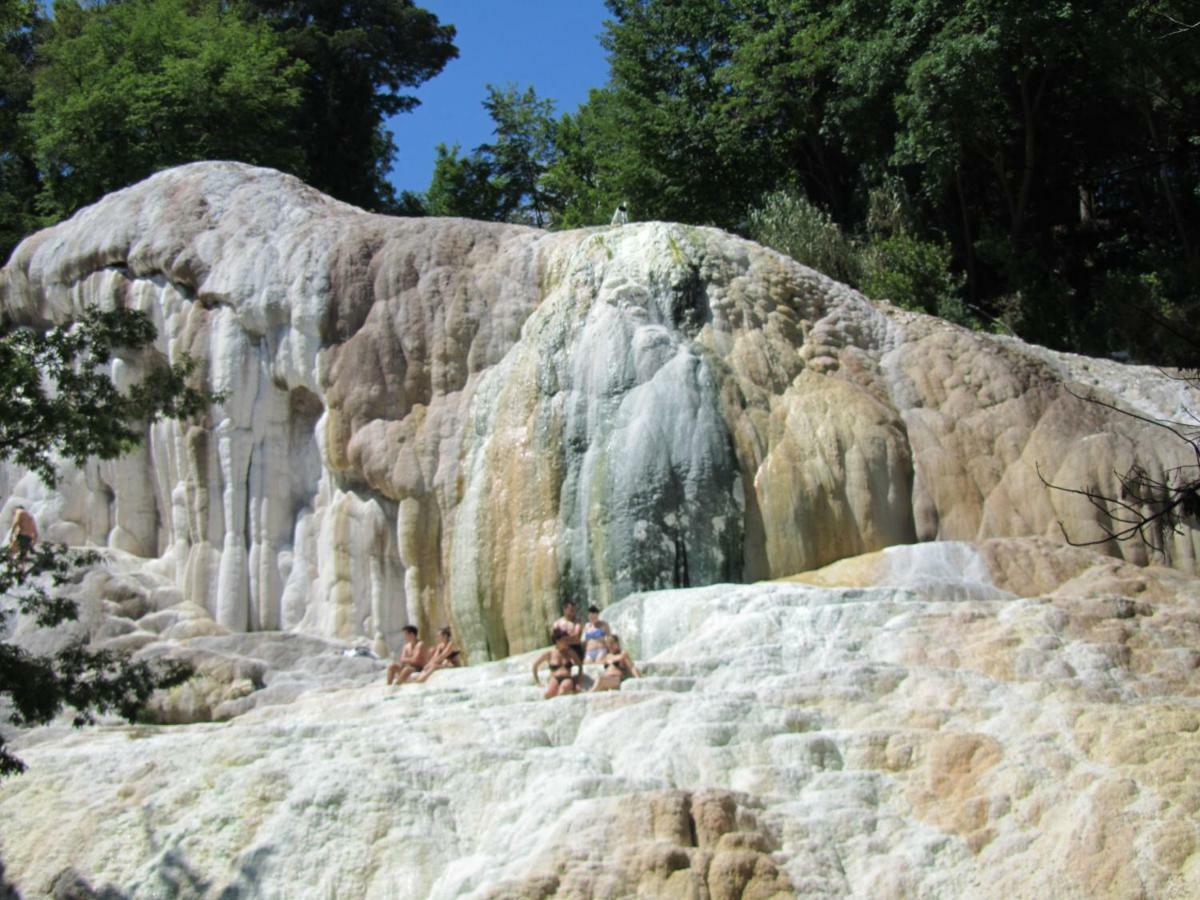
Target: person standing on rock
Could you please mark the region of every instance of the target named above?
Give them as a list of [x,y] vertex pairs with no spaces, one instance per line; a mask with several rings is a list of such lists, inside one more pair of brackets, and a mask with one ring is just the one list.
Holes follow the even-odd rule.
[[439,639],[420,675],[413,680],[418,683],[424,683],[436,670],[453,667],[459,667],[464,664],[461,651],[455,646],[452,640],[452,633],[450,627],[443,627],[439,633]]
[[31,514],[23,506],[19,505],[14,508],[13,520],[9,536],[9,549],[10,555],[15,551],[22,560],[31,551],[38,538],[38,531],[36,522]]
[[582,636],[586,643],[584,657],[585,663],[595,663],[600,661],[607,651],[605,639],[611,630],[607,623],[599,618],[600,609],[592,604],[588,609],[588,620],[583,629]]
[[555,621],[552,627],[552,631],[562,631],[566,636],[568,646],[573,650],[575,654],[580,660],[581,667],[584,654],[583,633],[583,625],[576,621],[577,605],[574,600],[567,600],[563,604],[561,617]]
[[547,700],[556,696],[575,693],[579,686],[576,677],[571,674],[572,668],[577,666],[582,674],[582,659],[568,643],[568,634],[563,630],[556,627],[551,634],[554,646],[537,657],[533,664],[532,671],[534,681],[537,686],[541,686],[538,671],[542,664],[548,663],[550,679],[544,696]]
[[430,650],[419,640],[418,629],[412,625],[406,625],[403,629],[405,644],[397,660],[387,668],[387,684],[403,684],[409,678],[423,670],[430,660],[431,654]]

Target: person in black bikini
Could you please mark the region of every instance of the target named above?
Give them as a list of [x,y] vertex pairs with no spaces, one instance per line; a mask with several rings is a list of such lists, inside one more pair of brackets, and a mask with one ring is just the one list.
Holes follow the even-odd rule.
[[571,675],[572,667],[578,667],[580,678],[582,674],[582,658],[568,645],[569,633],[559,628],[555,628],[552,633],[554,647],[543,653],[534,661],[532,670],[535,684],[542,686],[537,672],[543,663],[549,663],[550,678],[545,694],[546,699],[561,695],[576,693],[578,686],[577,676]]
[[639,672],[628,653],[621,648],[619,637],[614,634],[609,634],[606,639],[608,651],[601,661],[604,666],[604,672],[592,688],[592,691],[618,690],[622,681],[629,677],[641,677]]

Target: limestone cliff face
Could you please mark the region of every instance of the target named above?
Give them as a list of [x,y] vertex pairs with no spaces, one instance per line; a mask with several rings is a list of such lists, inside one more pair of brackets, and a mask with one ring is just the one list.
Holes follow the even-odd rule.
[[[1187,461],[1154,427],[1075,399],[1066,389],[1089,390],[1153,416],[1174,416],[1197,401],[1154,372],[1060,355],[881,306],[778,254],[716,230],[655,223],[561,233],[451,219],[404,220],[375,216],[338,203],[275,171],[204,162],[161,173],[24,242],[0,277],[0,297],[10,316],[29,322],[70,319],[86,304],[125,304],[148,310],[159,327],[158,354],[200,359],[203,376],[226,397],[202,423],[157,423],[142,453],[70,474],[52,495],[20,472],[5,472],[2,492],[32,505],[50,536],[161,558],[185,597],[230,631],[285,629],[342,637],[453,623],[476,661],[542,645],[548,620],[566,595],[606,605],[633,591],[783,576],[888,546],[921,540],[1057,534],[1060,519],[1074,538],[1097,537],[1096,512],[1078,498],[1045,490],[1034,466],[1054,482],[1115,490],[1115,474],[1136,461],[1154,473]],[[1195,534],[1174,538],[1169,562],[1196,570]],[[146,360],[128,359],[113,367],[117,380],[135,378]],[[1132,543],[1109,550],[1143,562],[1145,549]]]

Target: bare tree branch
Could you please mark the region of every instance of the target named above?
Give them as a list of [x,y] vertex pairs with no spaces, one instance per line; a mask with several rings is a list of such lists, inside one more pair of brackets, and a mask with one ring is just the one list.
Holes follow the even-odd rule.
[[1160,40],[1200,28],[1200,20],[1194,23],[1189,24],[1174,17],[1167,13],[1158,12],[1159,16],[1166,19],[1174,25],[1177,26],[1176,30],[1167,33],[1160,36]]
[[[1072,546],[1086,547],[1137,539],[1154,552],[1166,556],[1167,535],[1180,535],[1200,524],[1200,429],[1187,423],[1165,421],[1131,411],[1093,396],[1082,396],[1064,384],[1064,390],[1073,397],[1138,421],[1166,430],[1189,447],[1196,460],[1195,464],[1184,464],[1165,469],[1161,474],[1152,474],[1137,461],[1124,473],[1112,472],[1120,488],[1114,497],[1096,487],[1075,488],[1054,483],[1044,476],[1039,465],[1034,465],[1040,481],[1050,489],[1084,498],[1100,515],[1095,523],[1104,536],[1093,540],[1079,541],[1072,538],[1062,522],[1058,523],[1065,541]],[[1167,377],[1196,384],[1196,374],[1191,372],[1175,375],[1163,372]],[[1189,410],[1189,418],[1196,419],[1195,414]]]
[[1070,386],[1064,384],[1063,389],[1069,394],[1079,400],[1097,405],[1133,419],[1166,429],[1185,442],[1191,444],[1195,439],[1180,431],[1176,428],[1187,428],[1188,424],[1161,420],[1139,414],[1091,396],[1082,395],[1072,390]]

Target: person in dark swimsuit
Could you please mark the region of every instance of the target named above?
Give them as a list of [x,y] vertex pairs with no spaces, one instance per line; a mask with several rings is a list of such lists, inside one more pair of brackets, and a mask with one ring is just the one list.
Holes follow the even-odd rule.
[[614,634],[609,634],[606,639],[608,651],[601,661],[604,666],[604,672],[592,688],[592,691],[617,690],[625,679],[629,677],[641,677],[639,672],[628,652],[622,649],[619,637]]
[[426,681],[433,673],[439,669],[462,666],[464,663],[461,651],[453,644],[451,629],[447,627],[440,629],[438,642],[435,646],[427,664],[419,676],[415,677],[414,682],[420,683]]
[[552,633],[554,646],[537,657],[533,664],[532,672],[535,684],[542,686],[537,672],[543,663],[548,663],[550,678],[545,694],[546,699],[561,695],[575,693],[578,688],[578,677],[572,674],[572,667],[578,667],[580,677],[582,673],[582,658],[570,647],[568,633],[557,627]]

